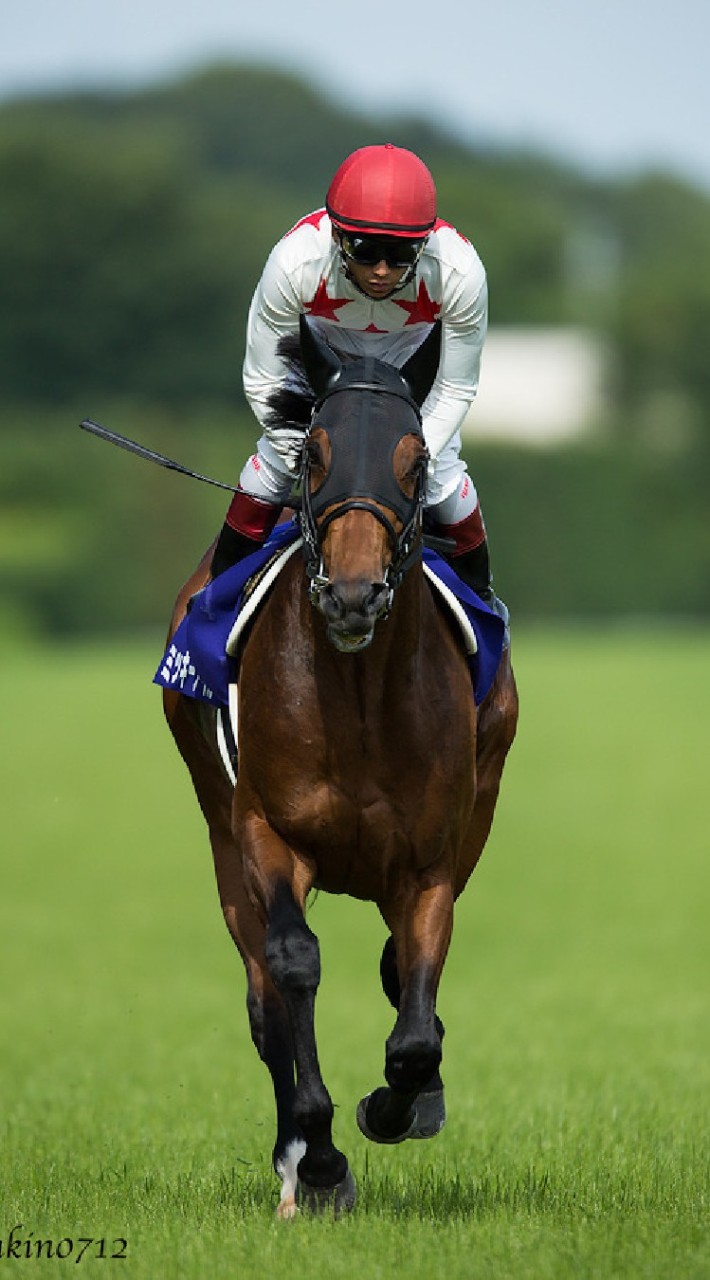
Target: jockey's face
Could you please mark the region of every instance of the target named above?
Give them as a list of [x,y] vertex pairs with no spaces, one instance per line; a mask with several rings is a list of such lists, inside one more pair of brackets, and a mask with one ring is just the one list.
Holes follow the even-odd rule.
[[408,268],[404,267],[390,267],[385,259],[375,264],[360,264],[348,258],[348,270],[354,282],[365,294],[374,299],[386,298],[400,283]]
[[399,286],[408,271],[413,269],[424,241],[399,241],[391,237],[367,235],[358,236],[353,233],[337,232],[333,229],[333,238],[340,246],[347,273],[358,288],[368,296],[374,299],[386,298]]

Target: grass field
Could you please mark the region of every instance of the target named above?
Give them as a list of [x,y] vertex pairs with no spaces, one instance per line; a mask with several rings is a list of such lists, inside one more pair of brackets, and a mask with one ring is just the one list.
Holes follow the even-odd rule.
[[[2,1170],[0,1181],[0,1278],[12,1269],[138,1280],[250,1280],[266,1276],[430,1280],[434,1277],[539,1280],[710,1277],[709,1199],[710,997],[710,896],[708,748],[710,634],[639,631],[520,634],[514,650],[523,710],[491,843],[461,905],[441,993],[449,1122],[438,1140],[390,1149],[367,1145],[354,1124],[356,1099],[380,1082],[390,1016],[376,977],[384,929],[372,907],[319,896],[309,916],[324,953],[318,1024],[323,1070],[336,1104],[336,1141],[347,1152],[360,1186],[359,1206],[349,1220],[274,1221],[277,1187],[270,1170],[273,1120],[270,1084],[247,1034],[242,969],[221,923],[205,835],[188,780],[160,719],[158,691],[149,684],[161,646],[2,653],[3,870],[0,903]],[[36,1241],[51,1240],[68,1258],[36,1261]]]

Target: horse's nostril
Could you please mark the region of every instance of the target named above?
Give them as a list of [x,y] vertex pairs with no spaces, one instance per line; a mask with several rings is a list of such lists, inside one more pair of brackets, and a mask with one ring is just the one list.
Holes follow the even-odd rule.
[[386,604],[388,595],[388,586],[381,582],[372,584],[365,602],[367,612],[373,615],[377,614],[383,609]]
[[377,616],[386,602],[387,588],[384,583],[374,583],[362,580],[354,582],[329,583],[323,590],[320,601],[322,611],[329,622],[339,622],[344,620],[353,622],[369,620]]
[[337,589],[332,583],[329,583],[322,592],[321,597],[321,607],[324,614],[329,621],[336,621],[342,618],[345,611],[343,602]]

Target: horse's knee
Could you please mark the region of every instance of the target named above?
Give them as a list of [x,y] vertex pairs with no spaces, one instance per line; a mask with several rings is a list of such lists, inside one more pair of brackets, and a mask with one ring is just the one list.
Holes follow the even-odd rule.
[[309,928],[288,887],[284,884],[277,892],[269,918],[265,941],[265,955],[271,978],[279,991],[296,993],[315,992],[320,982],[320,956],[318,940]]
[[315,991],[320,982],[320,959],[318,941],[305,922],[296,923],[286,928],[267,929],[265,952],[270,974],[279,991]]

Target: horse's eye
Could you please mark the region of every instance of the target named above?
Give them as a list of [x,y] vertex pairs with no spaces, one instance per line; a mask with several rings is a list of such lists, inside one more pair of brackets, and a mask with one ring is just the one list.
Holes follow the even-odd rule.
[[322,452],[319,443],[315,440],[310,439],[306,442],[305,451],[309,464],[313,467],[324,468]]
[[421,475],[427,464],[428,454],[422,453],[414,460],[408,469],[404,478],[406,481],[416,481]]
[[327,441],[316,438],[309,438],[305,444],[305,455],[310,487],[315,493],[325,481],[328,471],[328,452]]

